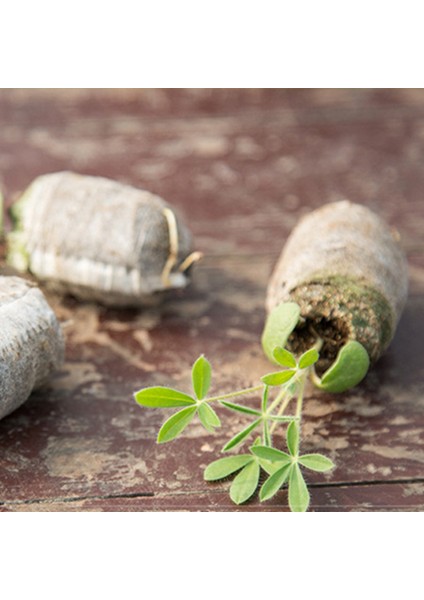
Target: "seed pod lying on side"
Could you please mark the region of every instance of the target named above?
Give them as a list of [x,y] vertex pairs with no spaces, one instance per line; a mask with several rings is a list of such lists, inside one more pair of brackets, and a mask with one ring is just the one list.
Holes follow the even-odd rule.
[[266,307],[269,312],[282,302],[294,302],[300,307],[300,319],[288,340],[288,345],[294,352],[300,352],[313,345],[318,337],[323,341],[317,371],[322,373],[332,365],[342,347],[353,339],[365,348],[371,362],[376,361],[383,353],[392,339],[407,297],[407,265],[396,236],[380,218],[364,206],[345,201],[325,205],[305,216],[292,232],[273,271],[267,292]]
[[68,172],[59,172],[38,177],[12,208],[12,217],[15,222],[14,231],[9,234],[9,262],[19,270],[27,270],[62,293],[70,293],[82,299],[97,300],[110,305],[140,305],[150,302],[155,293],[170,288],[185,287],[188,282],[188,269],[200,254],[192,251],[191,234],[176,216],[168,204],[159,197],[148,192],[101,177],[84,176]]
[[61,364],[64,354],[64,341],[59,323],[41,291],[33,284],[18,277],[0,277],[0,324],[1,328],[0,343],[0,419],[10,413],[26,401],[33,389],[38,387],[47,380],[52,371]]

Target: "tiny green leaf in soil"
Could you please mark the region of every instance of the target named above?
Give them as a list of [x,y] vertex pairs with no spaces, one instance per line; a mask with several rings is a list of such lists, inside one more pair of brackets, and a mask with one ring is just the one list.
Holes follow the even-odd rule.
[[315,376],[314,382],[317,387],[328,392],[341,393],[359,384],[368,372],[370,362],[368,354],[365,348],[357,341],[351,340],[344,345],[340,350],[336,360],[320,379]]
[[273,357],[277,363],[284,367],[293,368],[297,368],[297,363],[296,359],[292,353],[282,347],[276,347],[273,352]]
[[318,361],[319,357],[319,353],[317,349],[316,348],[312,348],[308,350],[303,354],[302,355],[299,360],[299,368],[302,369],[308,368]]
[[262,337],[262,346],[265,353],[271,362],[277,363],[273,353],[276,347],[284,347],[290,335],[298,323],[300,316],[300,308],[298,304],[290,302],[281,303],[272,310],[267,317]]
[[261,377],[262,382],[269,386],[278,386],[283,384],[287,382],[292,379],[296,372],[295,370],[288,370],[277,372],[267,374]]

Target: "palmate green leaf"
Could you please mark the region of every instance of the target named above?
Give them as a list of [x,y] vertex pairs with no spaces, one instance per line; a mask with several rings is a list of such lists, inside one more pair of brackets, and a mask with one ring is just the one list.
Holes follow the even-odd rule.
[[276,362],[273,352],[276,347],[285,347],[288,338],[298,323],[300,316],[300,308],[296,303],[290,302],[281,303],[274,308],[269,314],[266,321],[261,340],[264,352],[271,362]]
[[222,400],[220,404],[234,411],[252,415],[260,416],[261,412],[255,409],[234,403]]
[[226,477],[237,471],[253,460],[254,460],[251,454],[243,454],[242,455],[225,457],[212,462],[206,468],[204,472],[204,479],[207,481],[215,481]]
[[284,370],[286,371],[281,371],[267,374],[261,377],[262,382],[269,386],[278,386],[284,384],[292,379],[296,372],[295,370]]
[[237,434],[224,446],[223,451],[227,451],[241,443],[244,439],[248,437],[251,432],[261,423],[261,419],[259,418],[247,426],[247,427]]
[[325,472],[335,467],[334,463],[330,459],[323,455],[319,454],[306,454],[298,457],[298,462],[305,467],[314,471],[321,472]]
[[292,512],[305,512],[309,505],[310,497],[309,492],[297,462],[290,467],[289,486],[289,505]]
[[293,354],[286,349],[282,347],[276,347],[273,351],[273,357],[277,363],[284,367],[293,368],[297,368],[297,363],[296,359]]
[[254,460],[253,460],[245,466],[235,478],[230,487],[230,497],[233,502],[237,504],[241,504],[250,498],[256,490],[258,485],[260,472],[260,465]]
[[317,387],[325,391],[338,393],[343,392],[357,385],[364,378],[368,371],[370,363],[369,357],[365,348],[358,342],[352,340],[342,347],[338,355],[336,360],[320,379],[315,375],[314,382]]
[[250,448],[251,452],[260,459],[264,459],[273,462],[277,461],[283,464],[291,463],[292,459],[290,455],[284,452],[277,449],[266,446],[261,445],[257,445]]
[[201,422],[204,427],[209,431],[214,431],[214,428],[221,427],[221,422],[216,412],[210,405],[203,401],[198,407],[198,415]]
[[170,441],[176,438],[187,426],[192,420],[197,411],[197,406],[185,408],[172,415],[162,426],[158,433],[157,442],[162,443]]
[[299,446],[299,427],[297,421],[292,421],[287,428],[286,441],[290,454],[294,457],[298,456]]
[[273,497],[287,480],[289,476],[290,472],[290,463],[281,467],[273,474],[266,480],[261,488],[259,497],[261,501],[265,501]]
[[319,353],[317,349],[316,348],[312,348],[303,353],[299,360],[299,367],[300,369],[304,369],[311,366],[315,363],[316,363],[319,358]]
[[170,388],[159,386],[154,387],[150,387],[139,390],[134,395],[136,402],[143,406],[150,407],[163,408],[189,406],[197,403],[191,396]]
[[209,390],[211,379],[211,366],[208,360],[202,355],[194,362],[192,369],[192,383],[197,399],[202,400],[206,396]]

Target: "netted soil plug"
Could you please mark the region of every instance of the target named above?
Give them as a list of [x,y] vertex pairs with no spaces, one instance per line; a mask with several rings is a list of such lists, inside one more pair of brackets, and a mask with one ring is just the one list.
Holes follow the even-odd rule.
[[0,418],[6,416],[25,402],[33,390],[46,382],[51,374],[62,362],[64,355],[64,342],[60,326],[53,311],[48,304],[42,292],[34,284],[18,277],[0,277],[0,322],[1,326],[0,345]]
[[86,176],[68,172],[59,172],[38,177],[11,208],[14,229],[8,236],[8,261],[17,269],[29,272],[58,292],[71,294],[81,299],[99,301],[105,304],[135,306],[149,304],[162,298],[161,291],[188,285],[190,267],[201,255],[193,251],[191,233],[176,215],[170,205],[157,195],[101,177]]
[[269,313],[282,302],[294,302],[300,307],[300,319],[287,341],[288,347],[297,354],[314,345],[319,338],[322,342],[319,361],[316,367],[317,374],[321,374],[331,366],[341,349],[350,341],[358,341],[366,350],[371,362],[375,362],[386,349],[393,337],[407,297],[407,264],[399,243],[399,235],[393,231],[375,214],[364,206],[345,201],[325,205],[302,218],[289,237],[271,277],[267,292],[266,306]]

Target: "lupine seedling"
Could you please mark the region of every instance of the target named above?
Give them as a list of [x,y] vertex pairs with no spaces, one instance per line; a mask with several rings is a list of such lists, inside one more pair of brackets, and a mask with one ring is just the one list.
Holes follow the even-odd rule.
[[[215,481],[235,475],[230,487],[230,498],[236,504],[244,503],[252,497],[259,487],[259,498],[262,503],[269,500],[284,486],[288,486],[288,502],[291,511],[302,512],[308,509],[310,496],[302,469],[325,472],[333,468],[334,464],[329,458],[320,454],[301,454],[300,449],[302,426],[302,414],[305,384],[309,378],[320,389],[330,392],[342,392],[358,384],[366,374],[370,363],[367,352],[361,344],[353,340],[348,341],[340,350],[335,361],[326,372],[318,374],[316,368],[323,342],[317,334],[314,345],[298,356],[288,349],[289,338],[301,319],[299,306],[292,301],[280,304],[271,311],[267,319],[262,337],[262,349],[277,369],[264,375],[258,385],[220,395],[208,396],[211,382],[212,367],[203,354],[194,363],[192,369],[192,394],[160,386],[144,388],[135,393],[135,402],[146,407],[178,409],[164,423],[158,432],[157,443],[169,442],[179,436],[196,417],[209,433],[222,426],[214,405],[245,415],[246,421],[242,429],[227,442],[222,449],[222,453],[231,453],[210,463],[204,471],[205,481]],[[257,408],[233,402],[234,397],[254,394],[259,398]],[[275,431],[277,427],[285,434],[285,449],[274,447]],[[238,455],[233,452],[242,448],[243,452]],[[261,471],[265,473],[265,481],[261,475]]]

